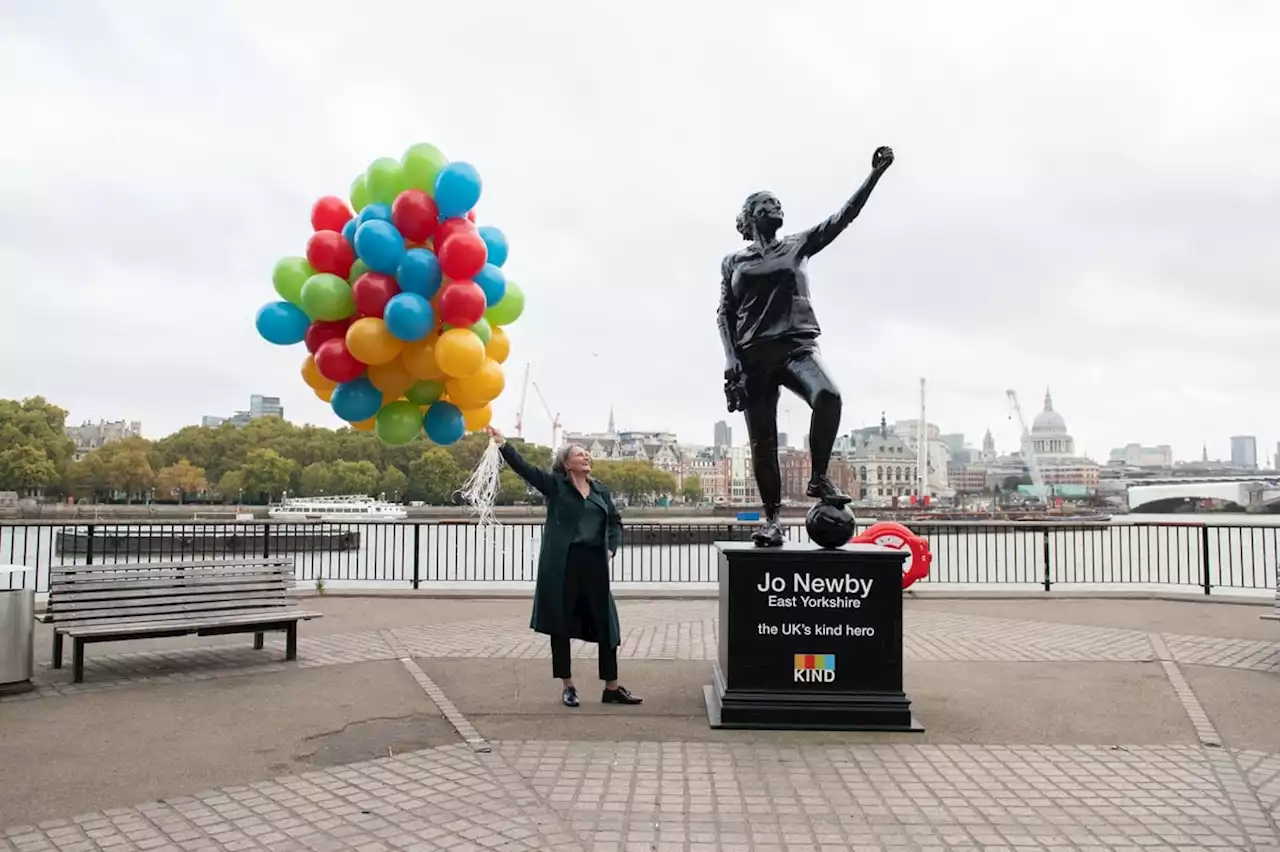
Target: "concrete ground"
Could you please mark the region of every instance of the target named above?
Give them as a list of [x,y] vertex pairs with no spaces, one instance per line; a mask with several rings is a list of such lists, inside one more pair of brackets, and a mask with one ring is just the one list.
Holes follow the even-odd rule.
[[91,647],[84,685],[48,667],[48,633],[39,631],[37,691],[0,702],[0,850],[31,852],[148,849],[649,849],[1100,849],[1265,849],[1280,846],[1280,624],[1258,620],[1259,607],[1147,600],[908,600],[905,681],[924,734],[754,732],[710,730],[701,697],[716,650],[715,603],[695,600],[622,601],[621,679],[646,700],[641,707],[602,706],[591,646],[576,648],[582,708],[562,708],[544,637],[528,632],[528,602],[378,597],[309,597],[324,618],[302,625],[299,661],[284,663],[278,641],[255,653],[249,636],[119,643]]

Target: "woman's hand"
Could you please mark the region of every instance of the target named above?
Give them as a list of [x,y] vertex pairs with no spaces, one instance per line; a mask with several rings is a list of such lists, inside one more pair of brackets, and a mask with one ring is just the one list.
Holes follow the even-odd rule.
[[498,446],[502,446],[505,442],[505,438],[499,430],[492,426],[487,426],[485,430],[491,438]]

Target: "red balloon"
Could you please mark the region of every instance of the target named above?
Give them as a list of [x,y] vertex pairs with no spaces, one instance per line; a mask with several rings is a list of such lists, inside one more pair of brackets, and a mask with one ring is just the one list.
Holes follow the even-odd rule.
[[311,212],[311,223],[314,231],[322,231],[327,230],[341,232],[344,226],[354,215],[344,200],[335,196],[325,196],[316,201]]
[[361,275],[352,286],[352,293],[357,311],[361,316],[382,318],[388,301],[400,292],[400,288],[392,276],[374,272],[368,272]]
[[475,324],[482,318],[486,308],[486,298],[483,290],[480,286],[469,280],[455,280],[443,289],[438,299],[438,307],[440,318],[444,323],[457,327],[468,327]]
[[442,244],[436,243],[439,247],[437,254],[444,275],[455,281],[471,278],[482,270],[487,260],[487,246],[476,231],[451,234]]
[[478,233],[475,225],[467,219],[456,217],[440,222],[434,234],[433,241],[434,245],[438,250],[452,236],[459,233]]
[[308,262],[317,272],[333,274],[345,279],[349,274],[355,259],[354,251],[337,230],[319,230],[308,239],[306,254]]
[[314,354],[321,345],[328,340],[335,339],[345,339],[346,331],[353,320],[349,318],[336,321],[313,321],[305,333],[304,342],[308,351]]
[[471,210],[466,214],[466,218],[473,223],[477,222],[475,210]]
[[436,231],[439,215],[437,206],[434,199],[419,190],[412,189],[402,192],[395,200],[392,207],[392,222],[407,242],[425,242]]
[[366,366],[350,353],[343,338],[334,338],[325,341],[317,348],[313,356],[317,369],[325,378],[338,383],[352,381],[363,375]]

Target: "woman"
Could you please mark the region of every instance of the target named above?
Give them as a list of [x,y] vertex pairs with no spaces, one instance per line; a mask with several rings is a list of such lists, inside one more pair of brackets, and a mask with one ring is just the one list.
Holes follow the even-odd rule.
[[487,431],[496,442],[507,465],[526,482],[546,497],[546,519],[539,557],[531,629],[551,636],[553,675],[563,681],[562,703],[569,708],[581,704],[571,674],[570,638],[599,644],[598,676],[605,682],[602,703],[636,705],[643,701],[618,683],[617,649],[621,640],[618,616],[610,588],[610,564],[622,538],[621,518],[607,488],[590,477],[591,459],[585,449],[574,444],[558,450],[551,473],[527,463],[496,429],[491,427]]

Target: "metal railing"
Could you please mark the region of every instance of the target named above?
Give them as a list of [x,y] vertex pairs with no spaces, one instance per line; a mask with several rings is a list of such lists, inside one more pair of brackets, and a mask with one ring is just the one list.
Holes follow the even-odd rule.
[[[483,528],[465,521],[356,523],[187,521],[183,522],[0,522],[0,562],[36,567],[37,591],[47,590],[50,566],[292,554],[300,583],[340,586],[426,588],[442,584],[526,583],[534,580],[542,523],[518,522]],[[1196,587],[1209,595],[1214,589],[1273,590],[1280,551],[1280,526],[1257,523],[1132,523],[938,522],[909,524],[911,529],[929,541],[934,558],[927,584],[1034,586],[1047,590],[1061,585],[1112,584]],[[614,583],[709,584],[719,580],[715,541],[748,539],[752,526],[733,522],[677,523],[628,522],[623,545],[613,564]],[[790,541],[806,541],[802,524],[787,525]]]

